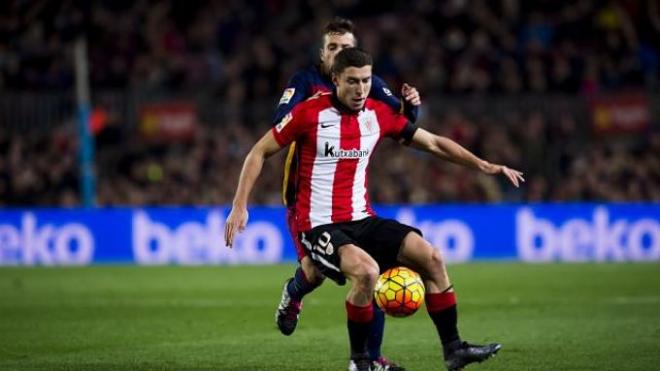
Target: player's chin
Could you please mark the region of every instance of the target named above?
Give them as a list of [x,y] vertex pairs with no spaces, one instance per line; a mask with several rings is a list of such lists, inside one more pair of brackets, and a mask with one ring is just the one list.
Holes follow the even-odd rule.
[[353,99],[351,103],[351,108],[354,110],[360,110],[364,107],[365,101],[365,99]]

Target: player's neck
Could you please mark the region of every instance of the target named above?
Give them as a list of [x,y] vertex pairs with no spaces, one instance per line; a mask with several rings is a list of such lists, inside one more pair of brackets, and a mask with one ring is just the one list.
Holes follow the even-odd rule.
[[317,65],[317,68],[321,76],[325,78],[330,80],[331,78],[331,74],[329,68],[327,70],[322,62]]

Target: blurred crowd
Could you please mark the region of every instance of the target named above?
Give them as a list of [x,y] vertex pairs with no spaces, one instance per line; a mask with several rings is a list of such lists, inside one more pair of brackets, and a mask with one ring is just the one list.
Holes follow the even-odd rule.
[[[631,147],[617,141],[590,141],[584,138],[574,117],[565,113],[550,119],[537,112],[498,122],[490,115],[473,116],[459,111],[451,111],[435,119],[423,120],[422,127],[452,138],[490,161],[507,164],[524,171],[527,182],[519,189],[510,186],[503,177],[493,177],[438,160],[428,155],[390,141],[383,141],[372,162],[370,177],[370,196],[372,201],[386,204],[447,202],[638,201],[643,200],[660,201],[660,133],[650,134]],[[126,136],[109,128],[97,137],[98,204],[103,206],[124,205],[172,205],[227,204],[231,202],[243,159],[251,147],[268,127],[264,125],[253,128],[230,123],[223,127],[200,125],[192,141],[175,144],[148,143],[138,136]],[[0,136],[0,205],[50,205],[73,206],[79,203],[75,135],[64,130],[48,134]],[[252,197],[253,203],[275,205],[281,203],[281,185],[284,157],[282,152],[267,162]]]
[[428,94],[475,92],[586,92],[640,86],[657,89],[660,40],[660,6],[655,0],[572,0],[559,2],[552,0],[456,0],[368,1],[346,0],[321,1],[315,0],[231,0],[225,1],[183,0],[91,1],[8,0],[0,3],[0,87],[15,89],[58,89],[72,86],[72,57],[69,46],[76,35],[84,31],[88,38],[93,87],[123,88],[134,86],[184,90],[191,90],[207,87],[238,104],[257,98],[268,98],[277,95],[289,76],[300,66],[316,61],[318,54],[318,31],[327,20],[338,14],[355,19],[361,45],[375,56],[376,70],[392,83],[406,79]]
[[[4,92],[70,92],[74,84],[72,43],[80,33],[87,36],[92,92],[108,90],[145,92],[154,96],[172,91],[180,96],[194,96],[203,91],[209,100],[230,108],[233,114],[202,120],[191,140],[176,143],[152,142],[135,133],[136,122],[121,121],[127,116],[111,112],[108,124],[96,135],[97,204],[102,205],[158,205],[227,204],[231,201],[244,155],[269,125],[268,116],[289,77],[298,69],[318,60],[320,26],[339,13],[356,21],[360,45],[375,56],[375,71],[395,88],[405,81],[419,88],[426,108],[435,97],[464,97],[478,95],[514,100],[521,96],[567,94],[578,100],[596,93],[627,90],[659,92],[660,4],[651,0],[595,1],[450,0],[374,1],[334,0],[174,1],[32,1],[8,0],[0,3],[0,100]],[[386,141],[376,153],[371,172],[370,189],[372,201],[383,203],[562,201],[660,201],[660,135],[652,130],[634,138],[598,137],[590,132],[590,122],[577,110],[548,109],[516,112],[473,111],[460,107],[435,111],[425,109],[420,125],[455,140],[489,161],[504,163],[524,171],[527,182],[520,190],[509,186],[500,178],[485,176]],[[0,121],[0,205],[74,206],[80,202],[75,125],[71,121],[47,130],[11,131]],[[279,205],[283,158],[281,154],[266,165],[252,199],[257,203]],[[258,120],[251,117],[256,102],[267,102],[266,114]]]

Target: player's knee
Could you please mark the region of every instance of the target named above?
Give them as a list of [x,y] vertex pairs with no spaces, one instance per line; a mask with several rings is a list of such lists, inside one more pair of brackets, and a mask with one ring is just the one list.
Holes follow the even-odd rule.
[[420,273],[427,279],[433,279],[435,278],[444,271],[444,260],[442,254],[436,249],[432,249],[430,256],[426,261],[424,268]]
[[372,261],[365,260],[359,264],[355,274],[356,284],[363,288],[368,289],[373,289],[377,281],[379,274],[379,268],[377,263]]
[[438,249],[432,249],[431,257],[429,261],[429,264],[434,268],[440,268],[444,265],[444,261],[443,257],[441,253]]

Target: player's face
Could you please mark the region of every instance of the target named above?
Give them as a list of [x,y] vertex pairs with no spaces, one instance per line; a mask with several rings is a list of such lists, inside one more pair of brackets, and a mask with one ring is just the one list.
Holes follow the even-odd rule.
[[372,68],[371,64],[361,67],[347,67],[342,73],[333,76],[333,81],[336,86],[337,94],[338,99],[345,105],[351,109],[357,111],[363,108],[370,91],[371,86]]
[[346,33],[342,34],[336,33],[330,33],[324,35],[323,42],[323,47],[320,51],[321,66],[325,74],[329,74],[332,64],[337,53],[346,48],[355,47],[356,43],[355,36],[351,33]]

